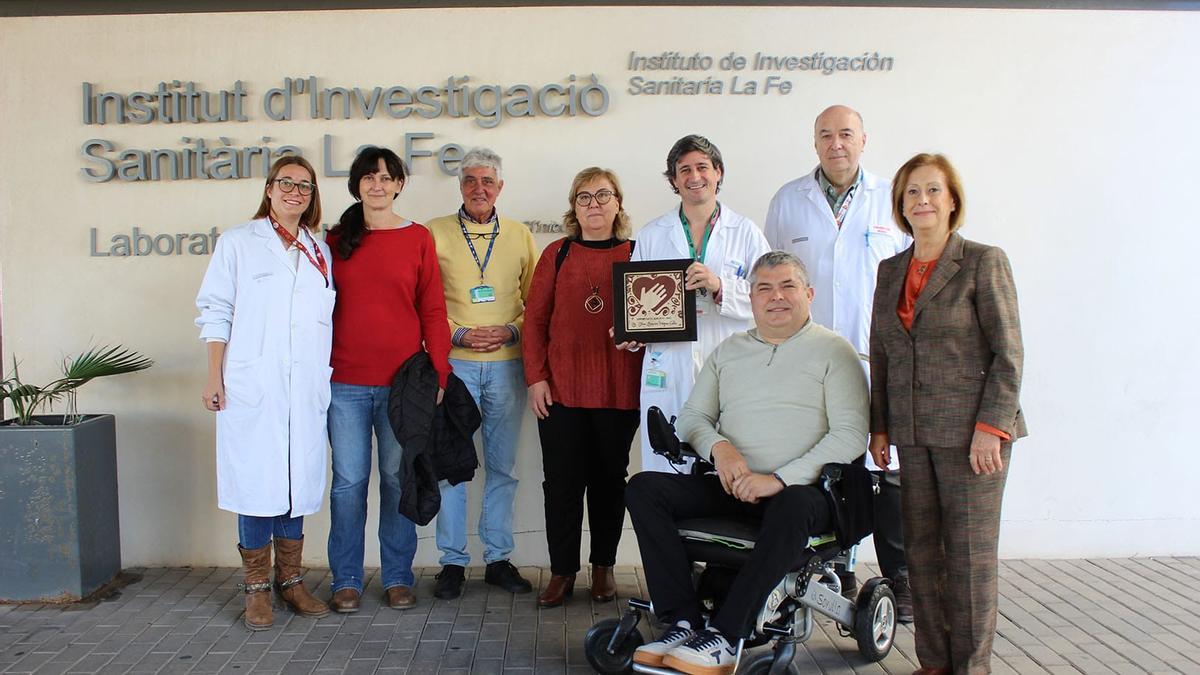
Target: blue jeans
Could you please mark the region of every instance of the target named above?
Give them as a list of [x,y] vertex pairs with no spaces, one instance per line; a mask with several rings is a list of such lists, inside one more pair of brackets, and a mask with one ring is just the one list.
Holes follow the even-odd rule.
[[264,517],[238,514],[239,543],[242,548],[248,550],[260,548],[270,543],[273,537],[291,539],[301,539],[303,535],[303,516],[292,517],[288,514]]
[[375,437],[378,454],[380,509],[378,533],[380,545],[382,583],[385,589],[397,586],[412,586],[415,582],[412,566],[417,546],[416,525],[399,514],[400,484],[398,473],[401,466],[402,450],[388,421],[387,410],[389,387],[354,385],[333,382],[331,386],[331,402],[328,413],[328,424],[332,455],[333,477],[330,498],[331,514],[328,555],[332,576],[331,591],[352,587],[361,593],[363,586],[364,531],[367,513],[367,495],[371,467],[372,431]]
[[[482,420],[483,465],[486,474],[478,533],[484,547],[484,563],[490,563],[508,559],[513,549],[513,509],[518,483],[515,468],[516,453],[521,424],[525,411],[526,391],[522,361],[518,359],[494,362],[484,362],[450,359],[454,373],[464,382],[480,409]],[[467,551],[467,483],[451,486],[443,480],[440,485],[441,505],[436,524],[436,543],[442,554],[439,564],[467,566],[471,559]]]

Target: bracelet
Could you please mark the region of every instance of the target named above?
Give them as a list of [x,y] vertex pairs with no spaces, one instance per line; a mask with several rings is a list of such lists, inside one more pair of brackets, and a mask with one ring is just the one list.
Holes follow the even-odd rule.
[[772,474],[776,480],[777,479],[784,488],[788,487],[788,485],[781,476],[777,473],[772,473]]

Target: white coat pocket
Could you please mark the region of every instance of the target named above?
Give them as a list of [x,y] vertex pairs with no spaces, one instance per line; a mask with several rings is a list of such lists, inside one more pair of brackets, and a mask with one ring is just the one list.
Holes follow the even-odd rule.
[[262,357],[248,360],[228,360],[225,365],[224,374],[224,383],[226,394],[226,409],[223,413],[257,413],[262,406],[264,391],[261,372]]

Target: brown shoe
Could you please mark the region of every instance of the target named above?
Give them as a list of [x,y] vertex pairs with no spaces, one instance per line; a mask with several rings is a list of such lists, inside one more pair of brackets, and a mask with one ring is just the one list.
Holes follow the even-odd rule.
[[549,608],[559,606],[563,604],[565,598],[573,595],[573,590],[576,578],[575,574],[569,575],[553,575],[545,590],[539,595],[537,603],[539,607]]
[[595,602],[608,602],[614,600],[616,596],[616,590],[613,567],[607,566],[592,565],[591,570],[591,599]]
[[325,616],[329,613],[329,608],[312,596],[303,583],[303,572],[301,566],[303,539],[290,539],[275,537],[275,588],[287,605],[296,613],[303,616],[317,618]]
[[360,607],[360,592],[353,588],[342,588],[334,593],[329,603],[330,608],[337,613],[353,613],[359,611]]
[[409,609],[416,605],[416,597],[410,587],[401,585],[388,588],[386,591],[386,601],[388,606],[393,609],[400,610]]
[[256,549],[245,549],[239,545],[238,549],[243,561],[244,577],[242,588],[246,596],[245,603],[244,624],[251,632],[269,629],[273,624],[273,614],[269,576],[271,565],[271,545],[268,544]]
[[913,671],[912,675],[951,675],[951,669],[946,667],[921,667],[914,671]]

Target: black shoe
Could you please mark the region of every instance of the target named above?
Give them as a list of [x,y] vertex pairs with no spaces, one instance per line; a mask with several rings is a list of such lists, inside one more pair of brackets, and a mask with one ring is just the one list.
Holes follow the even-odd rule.
[[492,585],[498,586],[511,593],[526,593],[532,591],[532,584],[520,575],[516,567],[507,560],[502,560],[490,563],[486,566],[485,577],[485,582]]
[[897,622],[904,624],[912,624],[914,617],[912,596],[907,574],[898,575],[892,582],[891,587],[896,600]]
[[839,568],[835,571],[841,582],[842,589],[841,593],[843,597],[853,600],[857,597],[858,585],[855,573],[843,570]]
[[436,581],[433,594],[436,598],[449,600],[457,598],[461,595],[465,577],[465,567],[457,565],[444,565],[441,572],[435,576]]

